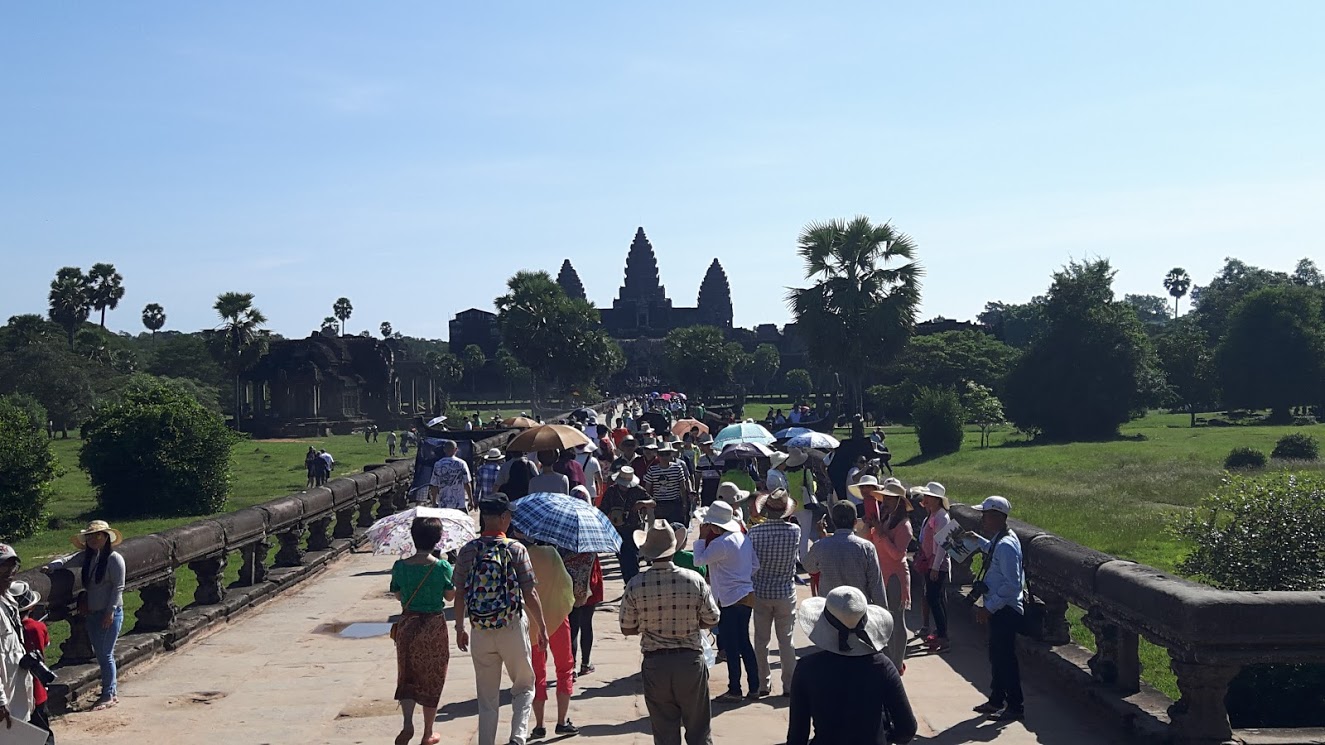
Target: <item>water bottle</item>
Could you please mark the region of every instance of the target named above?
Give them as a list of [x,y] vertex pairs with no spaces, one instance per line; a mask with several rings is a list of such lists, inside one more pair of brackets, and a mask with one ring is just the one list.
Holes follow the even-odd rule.
[[713,635],[705,631],[701,632],[703,658],[707,667],[712,668],[716,663],[717,655]]

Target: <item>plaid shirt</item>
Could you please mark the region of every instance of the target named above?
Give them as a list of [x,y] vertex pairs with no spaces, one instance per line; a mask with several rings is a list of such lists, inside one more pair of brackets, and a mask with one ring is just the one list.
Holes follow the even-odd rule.
[[475,477],[475,498],[476,502],[497,491],[496,485],[501,468],[498,463],[486,462],[478,468]]
[[621,601],[619,616],[622,631],[639,631],[641,635],[641,651],[649,652],[671,649],[689,649],[702,652],[701,624],[711,626],[718,624],[720,610],[705,580],[696,572],[679,567],[671,562],[655,562],[649,569],[637,575],[628,583]]
[[854,535],[851,529],[838,529],[833,534],[818,541],[812,545],[803,563],[807,571],[812,574],[819,574],[818,595],[825,596],[832,590],[847,585],[855,587],[864,593],[868,603],[889,609],[876,548],[870,542]]
[[748,536],[758,559],[758,566],[753,575],[754,591],[757,597],[770,600],[787,598],[794,595],[794,576],[800,540],[800,529],[798,525],[781,520],[767,520],[749,529]]

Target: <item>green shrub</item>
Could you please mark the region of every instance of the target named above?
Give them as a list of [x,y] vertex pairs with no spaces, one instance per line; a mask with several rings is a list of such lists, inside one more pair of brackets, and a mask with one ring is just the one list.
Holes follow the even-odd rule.
[[1272,452],[1272,457],[1276,459],[1295,460],[1317,460],[1319,452],[1318,442],[1314,436],[1303,433],[1291,433],[1280,438]]
[[1225,470],[1260,469],[1267,465],[1267,459],[1264,453],[1254,448],[1246,447],[1241,447],[1231,450],[1224,462]]
[[964,412],[956,393],[950,389],[938,389],[922,388],[917,395],[912,415],[921,451],[924,456],[932,457],[957,452],[961,447],[964,436],[963,424],[965,419]]
[[32,413],[8,397],[0,397],[0,538],[10,542],[31,536],[39,527],[49,493],[50,483],[57,475],[57,464],[44,429],[44,420],[39,427],[32,420]]
[[209,411],[195,399],[170,385],[148,384],[127,392],[121,401],[94,417],[86,426],[86,438],[80,452],[80,463],[90,476],[101,510],[111,516],[142,516],[207,515],[223,509],[230,487],[230,448],[235,439],[219,414]]

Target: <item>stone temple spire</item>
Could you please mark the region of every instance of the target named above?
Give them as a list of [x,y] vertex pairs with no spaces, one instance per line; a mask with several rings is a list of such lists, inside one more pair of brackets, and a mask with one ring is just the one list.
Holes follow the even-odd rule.
[[708,269],[699,289],[697,305],[699,314],[704,323],[714,325],[725,330],[733,326],[733,310],[728,279],[719,261],[715,258]]
[[581,280],[569,259],[565,259],[557,276],[556,281],[570,298],[583,300],[587,299],[585,290]]
[[663,302],[667,300],[665,289],[660,283],[657,262],[653,249],[642,227],[639,227],[630,247],[626,263],[624,283],[619,292],[619,299],[640,302]]

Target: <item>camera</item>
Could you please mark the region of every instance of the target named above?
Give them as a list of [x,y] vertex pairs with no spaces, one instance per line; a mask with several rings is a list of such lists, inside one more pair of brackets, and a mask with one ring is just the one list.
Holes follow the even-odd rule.
[[37,681],[41,682],[43,686],[48,686],[56,680],[57,674],[48,667],[40,653],[34,651],[26,654],[19,661],[20,667],[30,672]]
[[971,592],[966,596],[966,600],[973,606],[988,592],[988,586],[984,581],[978,580],[973,582]]

